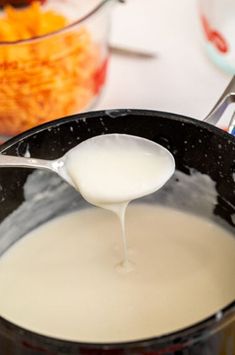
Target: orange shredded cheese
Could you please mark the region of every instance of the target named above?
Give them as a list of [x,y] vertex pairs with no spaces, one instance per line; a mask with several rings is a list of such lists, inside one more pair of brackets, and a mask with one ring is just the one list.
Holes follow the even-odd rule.
[[62,29],[68,24],[65,17],[53,11],[44,11],[38,2],[34,2],[25,9],[17,9],[7,6],[4,10],[4,16],[0,18],[0,41],[9,42],[30,39],[39,36],[38,40],[14,43],[0,43],[0,133],[4,135],[14,135],[41,123],[77,112],[87,107],[94,97],[100,91],[105,79],[106,65],[107,61],[102,60],[99,49],[94,43],[88,30],[84,27],[75,28],[40,38],[40,36]]

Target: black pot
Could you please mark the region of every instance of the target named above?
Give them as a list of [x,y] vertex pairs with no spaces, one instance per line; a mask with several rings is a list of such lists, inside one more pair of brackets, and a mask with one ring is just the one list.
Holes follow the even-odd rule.
[[[175,157],[178,172],[160,194],[162,203],[167,203],[173,185],[181,189],[180,174],[189,179],[195,173],[212,181],[213,197],[206,202],[206,208],[203,207],[205,202],[204,183],[199,178],[191,204],[189,196],[177,208],[190,209],[195,213],[208,214],[208,218],[213,219],[234,233],[235,195],[234,173],[235,169],[235,138],[222,130],[203,122],[173,114],[160,112],[135,110],[112,110],[81,114],[55,121],[35,128],[9,141],[0,147],[0,153],[22,156],[29,150],[32,156],[37,158],[52,159],[58,158],[78,143],[96,135],[110,133],[124,133],[144,137],[159,143],[169,149]],[[0,317],[0,355],[37,355],[45,354],[49,355],[82,354],[110,354],[185,355],[235,355],[235,301],[214,316],[190,328],[166,336],[126,343],[112,344],[88,344],[65,341],[51,338],[27,331]],[[0,225],[0,255],[13,243],[29,230],[58,214],[62,214],[64,210],[77,208],[83,200],[71,191],[70,187],[60,190],[63,181],[49,173],[40,173],[26,168],[0,168],[0,190],[1,194]],[[52,191],[47,202],[51,206],[35,219],[42,206],[42,199],[35,199],[33,206],[30,199],[35,193],[47,190],[48,184]],[[69,197],[66,204],[59,205],[53,202],[58,194],[63,201],[66,193]],[[30,193],[25,186],[31,185]],[[177,206],[178,202],[173,200],[173,205]]]

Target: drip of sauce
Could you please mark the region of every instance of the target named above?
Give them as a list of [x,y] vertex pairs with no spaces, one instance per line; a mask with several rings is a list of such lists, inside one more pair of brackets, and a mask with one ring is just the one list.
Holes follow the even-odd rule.
[[121,230],[123,245],[123,256],[122,261],[118,263],[118,268],[127,271],[131,271],[133,266],[128,256],[128,250],[125,232],[125,215],[126,209],[130,201],[154,192],[161,188],[173,174],[175,169],[174,157],[163,147],[147,139],[121,134],[110,134],[103,136],[98,136],[83,142],[69,152],[65,164],[66,171],[72,180],[75,186],[89,203],[112,211],[118,216],[121,226]]
[[28,234],[8,250],[0,259],[0,315],[19,325],[42,334],[68,340],[91,342],[116,342],[136,340],[162,335],[190,326],[214,314],[232,302],[235,297],[234,271],[235,267],[235,240],[231,234],[209,221],[171,208],[141,203],[129,205],[126,223],[130,257],[134,264],[133,272],[125,273],[118,272],[115,266],[119,262],[122,249],[120,238],[120,225],[114,214],[104,209],[90,208],[65,215],[51,221]]

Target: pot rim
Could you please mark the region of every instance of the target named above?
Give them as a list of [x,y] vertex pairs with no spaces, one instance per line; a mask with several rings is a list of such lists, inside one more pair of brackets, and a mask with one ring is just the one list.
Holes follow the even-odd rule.
[[[21,337],[27,337],[31,341],[35,341],[39,340],[48,346],[65,347],[78,347],[90,349],[103,349],[107,350],[125,348],[144,347],[148,347],[163,343],[175,341],[176,343],[181,342],[181,348],[188,346],[215,333],[228,322],[228,317],[235,315],[235,300],[214,314],[191,326],[169,333],[159,336],[130,341],[102,343],[91,343],[67,340],[48,336],[26,329],[15,324],[0,316],[0,327],[2,326],[9,331],[17,334]],[[54,120],[35,127],[20,134],[12,138],[0,146],[0,154],[4,152],[12,146],[21,141],[45,130],[57,127],[71,121],[83,120],[87,118],[112,117],[116,118],[130,115],[134,116],[138,115],[156,117],[156,120],[159,116],[174,120],[181,121],[182,124],[190,123],[202,129],[206,129],[215,134],[230,140],[235,145],[235,137],[224,131],[219,128],[197,119],[178,114],[163,111],[140,109],[111,109],[105,110],[86,112],[65,117]]]

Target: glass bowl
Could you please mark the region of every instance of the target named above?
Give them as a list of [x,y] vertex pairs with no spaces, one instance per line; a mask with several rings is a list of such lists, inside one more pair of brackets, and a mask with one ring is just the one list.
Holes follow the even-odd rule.
[[[39,124],[85,110],[93,105],[99,96],[105,83],[108,60],[108,41],[110,21],[110,10],[114,1],[108,0],[45,0],[40,3],[33,3],[24,8],[10,8],[2,10],[2,15],[11,17],[11,22],[14,26],[17,21],[22,25],[25,17],[21,17],[23,12],[31,11],[30,15],[37,29],[36,36],[29,38],[28,34],[22,31],[20,40],[6,27],[8,41],[2,40],[6,23],[0,22],[0,136],[12,136]],[[61,28],[50,32],[51,13],[61,16],[58,21],[65,20],[65,25]],[[44,17],[42,22],[42,13]]]
[[231,75],[235,75],[235,22],[234,20],[235,4],[234,0],[198,0],[200,18],[204,35],[204,46],[209,56],[217,66],[226,72]]

